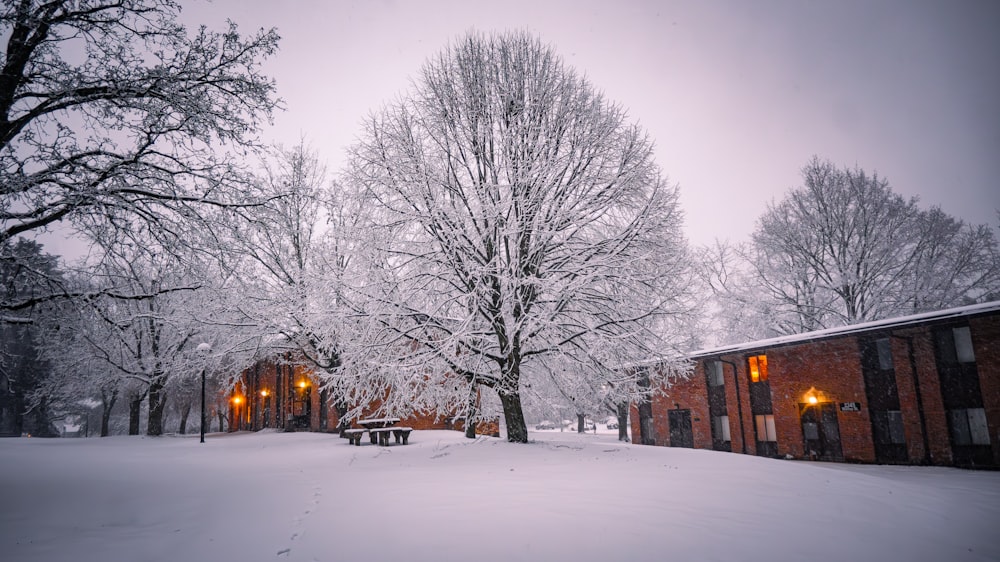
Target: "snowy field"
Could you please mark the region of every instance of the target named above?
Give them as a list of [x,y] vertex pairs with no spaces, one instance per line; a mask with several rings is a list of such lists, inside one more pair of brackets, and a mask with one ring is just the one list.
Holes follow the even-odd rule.
[[467,440],[459,432],[416,431],[409,446],[353,446],[333,435],[263,433],[210,436],[205,445],[195,437],[0,440],[0,560],[9,561],[407,561],[569,561],[722,560],[937,561],[1000,560],[1000,473],[938,468],[858,466],[773,460],[710,451],[646,447],[617,443],[613,432],[581,435],[551,431],[533,431],[531,445],[513,445],[492,437]]

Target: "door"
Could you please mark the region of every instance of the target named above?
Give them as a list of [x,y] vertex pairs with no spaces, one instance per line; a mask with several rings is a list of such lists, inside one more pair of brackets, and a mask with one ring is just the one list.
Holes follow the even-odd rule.
[[800,407],[800,415],[805,446],[805,454],[815,460],[842,461],[843,457],[839,430],[836,403],[807,404],[803,403]]
[[668,411],[668,418],[670,433],[670,447],[681,447],[694,448],[690,409],[677,409]]

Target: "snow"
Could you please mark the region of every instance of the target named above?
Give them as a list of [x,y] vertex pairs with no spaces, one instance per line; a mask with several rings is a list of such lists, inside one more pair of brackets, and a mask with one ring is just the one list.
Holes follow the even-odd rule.
[[769,560],[1000,560],[996,523],[1000,520],[1000,473],[929,467],[885,467],[775,460],[713,451],[639,446],[615,442],[615,433],[532,432],[533,443],[519,446],[494,438],[465,439],[461,432],[416,430],[407,446],[352,446],[334,435],[310,433],[210,434],[205,445],[193,437],[0,440],[0,558],[13,561],[77,560],[184,561],[195,560],[446,561]]
[[[690,358],[718,355],[804,342],[832,336],[840,336],[878,329],[891,328],[896,329],[933,320],[938,320],[980,314],[1000,310],[1000,300],[966,306],[899,317],[877,320],[802,333],[786,335],[757,341],[693,351],[686,356]],[[651,364],[662,360],[649,360]]]

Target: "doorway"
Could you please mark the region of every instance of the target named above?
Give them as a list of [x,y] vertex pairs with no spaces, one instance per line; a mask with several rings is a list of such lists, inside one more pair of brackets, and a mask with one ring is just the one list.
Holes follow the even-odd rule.
[[800,403],[800,414],[806,455],[813,460],[836,461],[843,461],[843,457],[836,404],[831,402],[812,404]]
[[694,448],[692,427],[691,420],[691,413],[689,409],[676,409],[674,410],[668,410],[668,418],[670,434],[670,447]]

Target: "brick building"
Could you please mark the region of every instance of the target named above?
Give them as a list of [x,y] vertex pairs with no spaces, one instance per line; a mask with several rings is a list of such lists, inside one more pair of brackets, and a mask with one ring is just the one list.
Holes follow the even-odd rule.
[[721,450],[764,456],[856,462],[1000,467],[1000,301],[700,351],[690,355],[695,371],[689,379],[673,383],[663,394],[632,408],[633,439],[636,443]]
[[[231,431],[255,431],[268,428],[274,428],[290,431],[337,431],[339,422],[335,398],[321,387],[319,380],[308,367],[285,357],[280,360],[272,359],[259,361],[242,372],[227,399]],[[437,414],[433,412],[416,412],[402,419],[399,424],[416,429],[450,429],[464,431],[463,420]],[[481,435],[499,435],[499,424],[497,420],[477,423],[476,432]],[[369,404],[366,410],[373,413],[377,410],[379,404]],[[352,420],[351,426],[357,427],[356,420]]]

